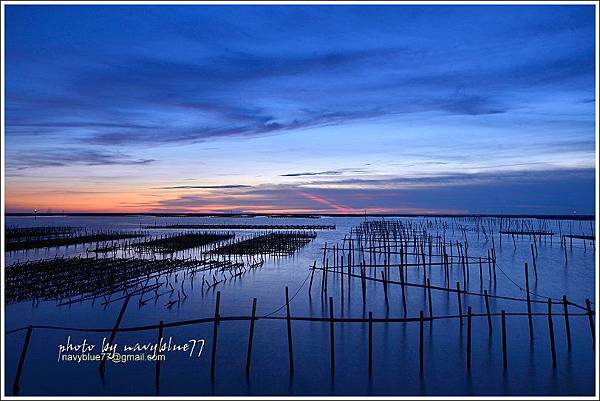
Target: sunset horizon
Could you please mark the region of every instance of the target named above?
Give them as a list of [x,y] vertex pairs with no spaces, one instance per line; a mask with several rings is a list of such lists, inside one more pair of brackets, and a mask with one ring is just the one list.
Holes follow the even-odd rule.
[[6,212],[59,211],[71,212],[338,213],[439,213],[594,214],[595,176],[594,6],[410,6],[391,8],[384,6],[118,6],[24,6],[12,5],[6,9],[6,104],[5,145]]

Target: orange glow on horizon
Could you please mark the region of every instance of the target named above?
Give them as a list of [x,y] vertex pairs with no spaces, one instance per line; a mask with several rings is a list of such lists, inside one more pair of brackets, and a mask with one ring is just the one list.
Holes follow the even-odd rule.
[[[208,213],[302,214],[362,214],[366,213],[395,214],[433,214],[437,213],[458,214],[467,211],[452,209],[433,209],[409,207],[374,207],[356,208],[344,205],[335,200],[301,191],[293,191],[302,198],[307,200],[306,205],[292,207],[281,204],[273,204],[273,200],[260,194],[246,193],[226,193],[214,191],[200,191],[191,193],[186,191],[159,193],[151,189],[129,188],[113,186],[113,191],[84,188],[78,190],[37,188],[36,190],[26,189],[17,184],[6,190],[5,207],[6,212],[30,213],[36,210],[41,213],[49,212],[60,213],[127,213]],[[176,200],[192,196],[191,204],[197,198],[199,205],[178,205]]]

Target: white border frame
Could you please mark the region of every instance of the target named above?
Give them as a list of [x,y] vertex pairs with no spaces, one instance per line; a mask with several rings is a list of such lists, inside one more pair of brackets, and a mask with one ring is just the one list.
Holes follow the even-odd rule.
[[[73,399],[95,400],[114,399],[139,400],[158,399],[188,400],[193,399],[221,399],[244,400],[283,399],[332,399],[365,400],[373,399],[390,400],[422,399],[427,400],[458,400],[467,399],[501,400],[512,398],[531,400],[545,400],[549,399],[564,400],[572,399],[591,400],[599,400],[599,365],[597,344],[595,352],[596,367],[595,396],[585,397],[554,397],[540,396],[532,397],[512,396],[490,397],[476,397],[454,396],[450,397],[408,396],[387,397],[364,396],[356,397],[324,396],[306,397],[308,396],[285,397],[245,396],[239,397],[213,396],[133,396],[129,397],[119,396],[93,396],[89,397],[67,396],[5,396],[5,383],[4,359],[5,351],[4,278],[5,258],[3,246],[4,242],[5,216],[5,87],[5,6],[10,5],[595,5],[595,43],[596,47],[595,62],[595,147],[595,213],[596,245],[599,238],[599,195],[600,191],[599,154],[599,77],[599,13],[600,5],[595,1],[142,1],[66,1],[59,1],[1,1],[0,13],[2,30],[1,57],[1,81],[0,140],[1,162],[0,171],[1,175],[0,186],[2,200],[0,206],[1,218],[0,227],[2,279],[0,285],[0,305],[2,309],[0,327],[1,347],[0,376],[0,398],[9,400],[26,399],[52,400]],[[599,326],[598,317],[598,296],[600,268],[600,250],[597,249],[595,255],[595,306],[595,329],[597,335]]]

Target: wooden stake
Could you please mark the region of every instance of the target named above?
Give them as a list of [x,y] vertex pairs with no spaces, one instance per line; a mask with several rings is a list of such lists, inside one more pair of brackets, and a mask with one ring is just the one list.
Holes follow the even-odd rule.
[[495,284],[496,282],[496,265],[495,254],[492,259],[493,271],[493,278]]
[[286,307],[287,326],[288,346],[289,361],[290,375],[293,375],[294,371],[293,353],[292,342],[291,316],[290,310],[289,295],[288,288],[286,285],[285,289]]
[[403,269],[402,266],[400,269],[401,285],[402,296],[403,308],[404,315],[406,318],[407,314],[407,307],[405,290],[404,278]]
[[538,276],[537,275],[536,260],[536,256],[534,251],[534,247],[533,244],[530,244],[531,251],[533,263],[535,279],[537,280]]
[[329,301],[330,323],[330,361],[331,375],[333,376],[335,373],[335,356],[334,349],[335,351],[334,342],[334,319],[333,298],[329,296]]
[[467,329],[467,370],[470,371],[471,365],[471,340],[472,318],[472,311],[471,306],[468,306]]
[[24,364],[28,349],[32,333],[32,327],[29,325],[26,335],[23,346],[18,365],[15,377],[13,384],[13,388],[12,388],[14,397],[19,394],[20,388],[20,377],[21,377]]
[[572,347],[571,340],[570,324],[569,320],[568,303],[566,295],[563,295],[562,299],[563,303],[564,314],[565,324],[565,328],[568,346],[569,351]]
[[457,293],[458,305],[459,317],[461,327],[463,323],[462,314],[462,301],[460,295],[461,291],[460,288],[460,284],[458,281],[456,284],[457,288]]
[[420,322],[420,346],[419,350],[420,354],[420,371],[423,372],[424,362],[424,314],[422,310],[420,312],[419,324]]
[[507,354],[506,333],[506,321],[505,312],[503,309],[501,312],[502,334],[502,344],[503,362],[503,366],[505,370],[507,367]]
[[488,253],[488,272],[489,280],[488,280],[491,286],[491,284],[493,275],[492,274],[492,270],[491,263],[489,257],[489,251]]
[[525,270],[526,292],[527,305],[528,313],[528,322],[529,326],[530,340],[533,340],[534,336],[533,337],[533,333],[532,312],[530,295],[529,288],[529,282],[528,267],[527,263],[524,264]]
[[329,258],[326,258],[326,262],[324,280],[325,278],[324,287],[324,292],[325,296],[327,295],[328,287],[329,269]]
[[254,328],[256,312],[257,298],[253,298],[252,313],[250,323],[250,327],[248,345],[247,357],[246,366],[246,377],[249,377],[251,361],[252,349],[254,332]]
[[446,288],[449,288],[449,282],[450,278],[449,273],[449,262],[447,253],[444,253],[445,272],[445,278]]
[[556,354],[555,345],[554,330],[552,316],[552,302],[551,298],[548,298],[548,320],[549,330],[550,344],[552,359],[552,366],[555,367],[556,365]]
[[340,288],[341,300],[341,308],[343,308],[344,302],[344,272],[343,255],[342,258],[342,262],[340,266],[341,270],[340,281],[341,290]]
[[362,295],[363,307],[366,303],[366,280],[365,276],[366,272],[365,271],[365,267],[364,265],[365,264],[361,265],[361,279],[362,291]]
[[384,296],[386,305],[386,310],[389,310],[388,296],[387,291],[387,285],[386,276],[382,270],[381,274],[384,292]]
[[372,352],[373,348],[372,339],[372,312],[367,313],[369,317],[368,330],[368,366],[369,378],[372,374]]
[[158,348],[156,353],[157,359],[156,358],[155,373],[155,390],[157,395],[159,394],[160,386],[160,374],[161,362],[160,364],[161,357],[160,359],[161,351],[161,346],[163,335],[163,322],[162,319],[159,323],[158,342]]
[[430,279],[428,277],[427,282],[428,300],[429,311],[429,315],[432,319],[433,317],[432,305],[432,301],[431,288]]
[[594,350],[595,348],[595,330],[594,326],[593,315],[591,307],[591,303],[589,299],[586,299],[586,303],[588,315],[588,318],[591,331],[592,339],[592,346]]
[[[131,295],[128,295],[125,299],[114,326],[108,341],[109,344],[112,344],[116,335],[116,333],[120,325],[121,321],[123,317],[129,301]],[[99,368],[100,376],[104,377],[106,361],[106,358],[103,354],[100,364]]]
[[213,333],[212,344],[211,367],[211,381],[214,382],[215,372],[216,355],[217,345],[217,340],[219,320],[220,298],[220,291],[217,291],[216,297],[215,312],[214,316]]
[[483,281],[482,264],[482,259],[483,258],[479,257],[479,264],[480,282],[480,287],[481,289],[483,285]]
[[488,294],[487,290],[484,290],[485,303],[486,307],[487,319],[488,325],[488,329],[489,335],[492,335],[492,325],[490,309]]
[[312,270],[310,279],[309,288],[308,293],[309,291],[309,296],[310,296],[313,280],[313,278],[316,266],[316,261],[315,259],[313,266],[312,265]]
[[[352,267],[350,263],[349,263],[348,264],[348,281],[347,285],[348,291],[348,300],[350,300],[351,292],[351,281]],[[364,254],[363,256],[363,264],[364,262]],[[349,261],[348,259],[348,263]],[[363,251],[364,253],[364,250]],[[342,278],[343,280],[343,277]]]
[[327,267],[329,267],[325,264],[324,263],[322,271],[321,288],[321,297],[326,291],[326,279]]

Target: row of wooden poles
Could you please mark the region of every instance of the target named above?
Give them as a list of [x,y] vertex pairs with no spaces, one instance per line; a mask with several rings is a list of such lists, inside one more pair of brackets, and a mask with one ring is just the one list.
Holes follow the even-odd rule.
[[[351,292],[351,278],[359,278],[361,282],[362,303],[364,308],[367,300],[366,281],[382,282],[386,309],[389,310],[388,289],[390,284],[402,286],[402,304],[405,317],[407,313],[406,287],[421,287],[426,291],[429,309],[429,316],[433,318],[432,289],[447,292],[457,292],[458,316],[463,316],[461,295],[471,295],[484,297],[487,312],[490,316],[489,298],[494,298],[515,301],[527,302],[530,335],[533,339],[532,310],[532,303],[543,303],[547,301],[532,300],[529,284],[529,271],[528,264],[524,263],[526,299],[521,298],[489,294],[487,290],[483,290],[483,293],[469,291],[465,289],[461,289],[460,282],[456,281],[456,289],[432,285],[424,270],[424,284],[408,282],[405,277],[405,272],[402,264],[398,265],[400,282],[389,279],[389,266],[385,266],[380,278],[367,276],[365,267],[361,264],[360,275],[352,274],[352,266],[347,266],[347,272],[344,271],[344,264],[340,265],[341,270],[330,268],[326,260],[323,268],[316,268],[316,261],[311,268],[310,281],[308,290],[310,298],[315,270],[322,270],[321,287],[321,295],[326,297],[328,285],[328,277],[330,273],[341,275],[340,286],[340,298],[343,306],[345,291],[349,299]],[[591,302],[587,298],[585,308],[575,303],[568,301],[564,294],[561,301],[549,301],[552,303],[564,305],[566,315],[568,305],[583,309],[591,310]],[[344,276],[348,277],[347,290],[344,289]],[[535,267],[535,254],[534,257],[534,271],[537,280],[537,271]],[[481,273],[481,262],[480,264],[480,275]]]
[[[325,322],[329,324],[330,350],[330,369],[332,378],[335,374],[335,323],[368,323],[368,372],[370,377],[373,371],[373,323],[401,323],[418,322],[420,330],[419,339],[419,364],[421,373],[424,367],[424,323],[439,319],[459,319],[462,331],[463,319],[467,320],[466,368],[470,373],[472,356],[472,318],[477,317],[486,317],[488,322],[488,333],[492,336],[492,316],[501,316],[501,323],[503,366],[505,370],[508,366],[507,333],[506,324],[507,316],[542,316],[547,316],[552,360],[552,367],[556,366],[556,355],[553,316],[564,316],[568,348],[571,349],[571,333],[569,316],[587,316],[591,330],[593,350],[595,347],[595,336],[593,316],[589,300],[587,300],[587,312],[568,314],[567,301],[564,297],[564,314],[552,313],[552,299],[547,300],[547,313],[532,313],[529,309],[527,314],[521,313],[508,313],[503,309],[500,314],[490,313],[488,304],[487,313],[474,314],[468,305],[466,316],[460,311],[459,315],[443,316],[431,316],[426,317],[421,309],[418,318],[374,318],[372,312],[368,311],[368,318],[334,318],[334,310],[333,297],[329,297],[329,317],[291,317],[289,290],[285,286],[285,297],[286,317],[264,315],[260,317],[256,316],[257,299],[253,298],[251,316],[241,316],[223,317],[220,313],[221,293],[217,290],[214,317],[168,323],[166,324],[161,320],[158,325],[120,328],[121,323],[130,298],[125,299],[114,326],[112,329],[95,329],[48,326],[31,326],[6,332],[8,334],[27,329],[26,335],[13,384],[13,395],[18,395],[20,388],[20,381],[33,329],[55,329],[90,332],[111,332],[108,343],[112,344],[117,333],[158,329],[158,345],[163,337],[165,328],[213,322],[211,357],[211,382],[215,381],[219,323],[226,321],[250,321],[245,371],[247,377],[250,376],[255,325],[256,320],[286,320],[287,328],[287,337],[290,377],[294,375],[294,362],[292,321]],[[156,359],[155,372],[155,385],[157,395],[160,390],[161,357]],[[104,378],[107,359],[102,359],[99,366],[100,377]],[[156,355],[161,355],[160,346]]]
[[[579,239],[583,244],[585,252],[587,249],[587,242],[590,241],[592,245],[592,249],[595,253],[595,236],[591,235],[580,235],[564,234],[560,236],[560,242],[559,240],[560,247],[564,249],[565,262],[567,262],[567,239],[569,243],[569,249],[572,250],[573,246],[573,239]],[[542,237],[546,238],[549,237],[551,246],[554,233],[552,232],[541,232],[533,231],[525,232],[503,231],[499,231],[500,245],[502,244],[502,235],[511,235],[514,248],[516,249],[516,245],[515,236],[530,236],[533,240],[533,244],[537,244],[537,242],[541,242]]]
[[[345,264],[344,259],[346,238],[341,250],[337,244],[328,248],[326,242],[323,248],[323,252],[321,289],[323,294],[327,294],[328,282],[328,273],[333,270],[337,274],[341,268],[341,276],[348,275],[348,297],[351,290],[351,277],[359,277],[361,281],[363,305],[366,301],[366,281],[374,279],[383,283],[386,306],[388,305],[387,288],[389,283],[400,284],[402,288],[403,305],[406,313],[405,296],[405,286],[417,286],[427,288],[430,297],[431,285],[427,275],[426,267],[439,266],[443,267],[446,290],[453,291],[450,287],[449,268],[452,264],[455,257],[462,268],[463,286],[462,291],[458,282],[456,288],[460,304],[460,292],[482,296],[489,297],[486,290],[483,294],[466,291],[469,279],[469,259],[478,261],[479,269],[480,286],[483,290],[483,258],[468,257],[468,243],[463,244],[456,242],[458,252],[456,256],[447,254],[445,244],[440,240],[436,246],[439,250],[443,250],[443,261],[440,254],[434,255],[432,251],[433,243],[430,238],[428,245],[429,250],[427,263],[425,249],[425,241],[418,243],[415,238],[409,239],[401,239],[399,252],[391,250],[399,243],[393,243],[384,237],[382,246],[363,247],[360,239],[358,253],[360,257],[362,253],[362,262],[355,264],[355,251],[352,238],[348,239],[348,252]],[[486,261],[488,266],[488,271],[490,283],[496,283],[496,253],[494,243],[492,239],[492,248],[488,250]],[[412,283],[407,283],[407,267],[423,267],[423,285]],[[535,279],[538,280],[537,267],[537,246],[535,242],[530,244],[532,262]],[[383,264],[377,264],[370,256],[368,266],[365,262],[364,254],[365,250],[370,253],[375,249],[379,258],[384,257]],[[367,267],[373,268],[382,267],[381,279],[367,277],[366,272]],[[530,298],[528,264],[525,263],[525,279],[528,307],[533,302]],[[391,266],[398,266],[399,271],[400,283],[389,281]],[[400,264],[394,265],[390,261],[392,255],[400,255]],[[316,261],[312,268],[309,289],[309,297],[312,286],[314,273],[316,269]],[[344,298],[344,281],[342,278],[340,291],[342,302]],[[333,265],[329,265],[328,251],[333,252]],[[440,257],[440,262],[432,262],[432,256]],[[359,276],[352,273],[356,267],[361,271]],[[409,263],[408,258],[412,255],[416,263]],[[408,249],[409,243],[413,243],[413,252]],[[578,304],[570,303],[571,305],[581,308]],[[347,274],[343,271],[347,267]],[[434,289],[443,289],[441,286]]]
[[100,231],[80,234],[80,232],[62,235],[50,238],[40,237],[29,238],[28,240],[9,242],[5,243],[5,252],[11,252],[22,251],[27,252],[33,250],[45,249],[63,247],[68,247],[72,245],[76,246],[81,244],[102,242],[138,238],[146,237],[147,233],[142,231],[134,232],[128,232],[112,230],[110,231]]
[[[384,283],[388,282],[392,265],[398,267],[400,280],[404,297],[405,285],[411,286],[416,284],[407,282],[408,272],[408,267],[423,267],[423,286],[429,286],[426,267],[439,266],[444,269],[444,277],[446,288],[450,289],[450,268],[453,264],[454,258],[458,258],[458,262],[462,269],[463,289],[467,290],[470,274],[469,259],[478,264],[481,290],[483,285],[483,264],[484,258],[469,257],[465,248],[457,245],[459,252],[456,256],[445,254],[442,262],[432,262],[432,252],[429,253],[429,262],[426,261],[426,254],[410,252],[401,247],[398,253],[388,248],[379,252],[386,256],[383,265],[372,261],[367,265],[364,260],[357,265],[353,264],[354,258],[352,245],[350,245],[347,256],[347,265],[344,261],[344,251],[340,251],[337,245],[327,249],[327,242],[323,249],[323,264],[321,286],[322,292],[326,295],[328,286],[328,273],[332,271],[340,273],[336,270],[341,269],[341,274],[345,276],[344,269],[347,268],[348,284],[348,296],[351,290],[351,277],[358,277],[353,274],[355,267],[359,269],[364,303],[366,296],[366,280],[370,279],[366,274],[367,268],[375,268],[382,267],[381,278]],[[485,259],[488,269],[488,275],[490,283],[496,283],[496,259],[495,248],[492,248]],[[309,295],[312,288],[316,266],[316,261],[312,268],[309,286]],[[399,254],[401,263],[394,265],[390,261],[392,254]],[[328,250],[333,250],[333,265],[329,266],[329,259],[326,255]],[[344,284],[342,279],[340,291],[343,300],[344,294]],[[532,247],[535,275],[537,280],[537,270],[535,266],[535,255]],[[409,263],[408,259],[410,255],[414,256],[415,263]],[[387,302],[387,283],[384,288]],[[458,291],[461,292],[460,287],[458,283]],[[441,255],[435,255],[441,259]]]

